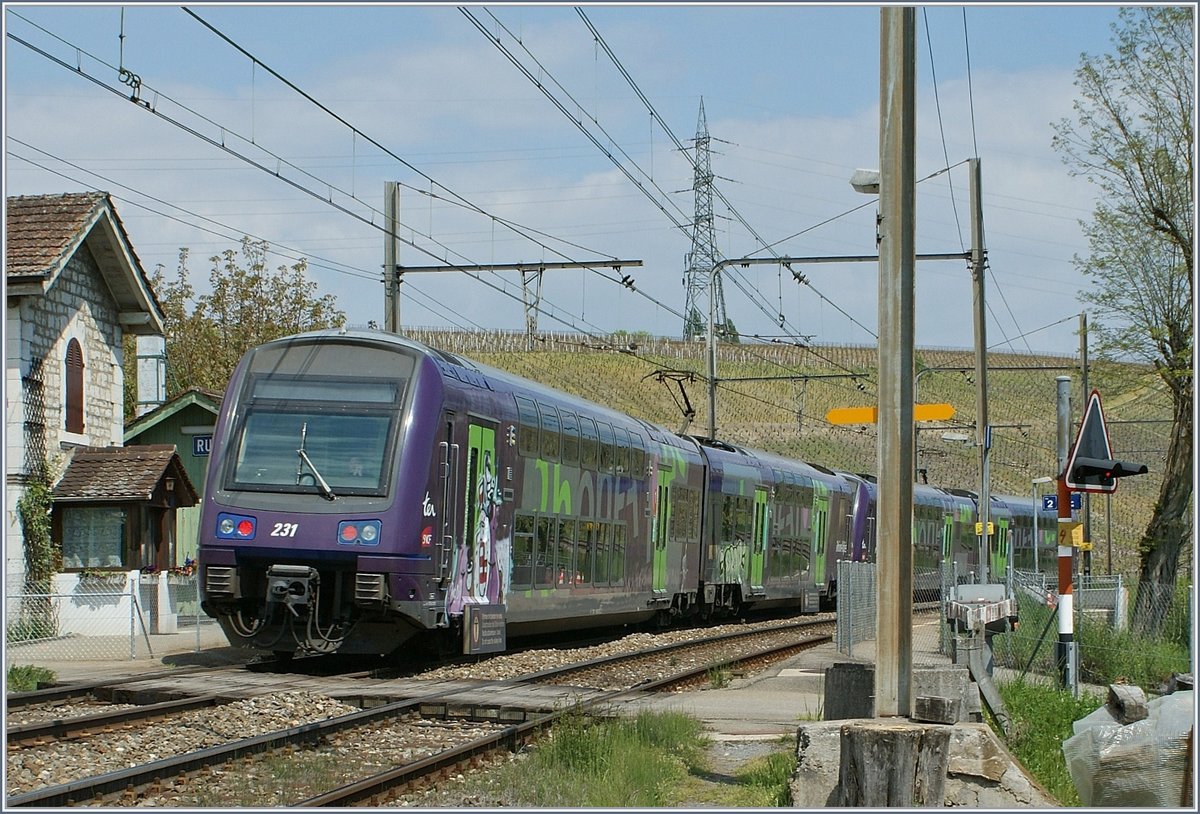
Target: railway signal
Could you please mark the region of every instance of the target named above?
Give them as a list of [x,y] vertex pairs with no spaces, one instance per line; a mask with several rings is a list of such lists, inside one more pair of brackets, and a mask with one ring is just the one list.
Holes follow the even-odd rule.
[[1118,478],[1148,473],[1147,465],[1115,460],[1113,458],[1102,407],[1098,391],[1093,390],[1070,457],[1062,476],[1068,489],[1083,492],[1113,493],[1116,489]]
[[1099,459],[1087,457],[1075,457],[1072,468],[1066,475],[1069,487],[1081,491],[1095,491],[1102,492],[1115,491],[1117,479],[1133,475],[1146,474],[1148,470],[1147,465],[1109,459]]

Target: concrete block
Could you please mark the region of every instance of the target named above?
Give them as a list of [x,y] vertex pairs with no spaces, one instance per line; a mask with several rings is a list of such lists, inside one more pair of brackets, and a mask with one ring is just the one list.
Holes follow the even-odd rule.
[[916,721],[946,724],[953,724],[960,720],[961,699],[932,696],[918,696],[913,699],[913,706],[911,718]]
[[874,681],[874,666],[870,664],[856,663],[836,663],[825,670],[824,710],[823,719],[828,721],[861,718],[873,718],[875,714]]
[[971,680],[968,668],[964,665],[947,665],[943,666],[915,666],[912,672],[911,697],[915,699],[924,696],[958,699],[958,721],[975,720],[972,716],[981,712],[978,688]]
[[994,782],[1000,781],[1011,762],[1009,756],[999,745],[993,734],[983,724],[973,725],[962,724],[954,728],[951,735],[950,758],[947,770],[951,775],[972,777]]

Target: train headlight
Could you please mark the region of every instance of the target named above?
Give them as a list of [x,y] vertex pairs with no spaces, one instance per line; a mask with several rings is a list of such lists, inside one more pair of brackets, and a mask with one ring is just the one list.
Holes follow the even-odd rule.
[[344,545],[377,545],[381,530],[381,520],[349,520],[339,522],[338,533],[338,543]]
[[216,536],[220,539],[249,540],[254,538],[256,530],[256,520],[252,517],[223,513],[219,513],[217,521]]

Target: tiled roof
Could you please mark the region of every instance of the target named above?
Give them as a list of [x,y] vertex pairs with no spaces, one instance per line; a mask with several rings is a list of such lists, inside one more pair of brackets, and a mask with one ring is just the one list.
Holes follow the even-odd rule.
[[52,491],[54,501],[74,502],[87,501],[147,501],[152,498],[155,488],[164,477],[175,478],[176,505],[184,507],[194,505],[198,500],[196,490],[190,481],[173,445],[168,444],[121,447],[87,447],[76,450],[66,471]]
[[[108,194],[104,192],[8,197],[5,203],[5,272],[9,295],[40,296],[53,283],[67,262],[85,242],[100,267],[100,272],[122,315],[125,330],[134,334],[161,335],[163,328],[161,307]],[[136,315],[148,315],[139,320]]]
[[48,195],[11,197],[7,199],[6,216],[7,251],[5,260],[6,278],[47,275],[71,253],[85,236],[85,227],[94,219],[96,208],[107,205],[108,195],[102,192],[87,192]]

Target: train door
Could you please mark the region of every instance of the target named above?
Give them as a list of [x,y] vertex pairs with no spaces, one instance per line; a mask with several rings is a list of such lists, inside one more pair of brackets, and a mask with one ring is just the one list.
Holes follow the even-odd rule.
[[953,541],[953,517],[951,513],[944,514],[944,520],[942,532],[942,553],[941,562],[947,564],[951,562]]
[[992,582],[1001,581],[1005,579],[1009,557],[1009,550],[1011,543],[1010,518],[1006,517],[998,517],[996,524],[996,535],[995,542],[991,549],[991,560],[989,564],[990,572],[989,578]]
[[454,427],[455,414],[447,413],[444,418],[444,440],[439,445],[439,458],[440,502],[439,507],[423,507],[425,513],[436,512],[440,506],[441,524],[433,544],[435,578],[444,586],[451,572],[451,556],[455,549],[456,530],[455,522],[460,515],[459,497],[464,493],[455,485],[459,482],[460,458],[460,445],[456,443]]
[[828,540],[828,525],[829,503],[828,486],[816,480],[813,484],[814,489],[813,508],[811,526],[815,554],[813,576],[815,583],[819,585],[827,584],[826,572]]
[[671,474],[666,470],[659,468],[658,473],[656,499],[654,509],[654,520],[652,528],[652,590],[656,593],[665,593],[667,588],[666,584],[668,543],[670,512],[670,492]]
[[752,590],[757,593],[764,593],[764,567],[769,531],[767,500],[767,489],[763,486],[757,486],[755,490],[753,510],[752,543],[750,558],[750,582]]
[[448,604],[451,613],[461,612],[464,603],[501,603],[511,565],[511,554],[506,548],[506,541],[497,539],[501,491],[499,487],[499,467],[495,445],[496,423],[472,417],[467,427],[467,444],[463,476],[459,481],[464,496],[462,509],[463,527],[452,557],[450,590]]

